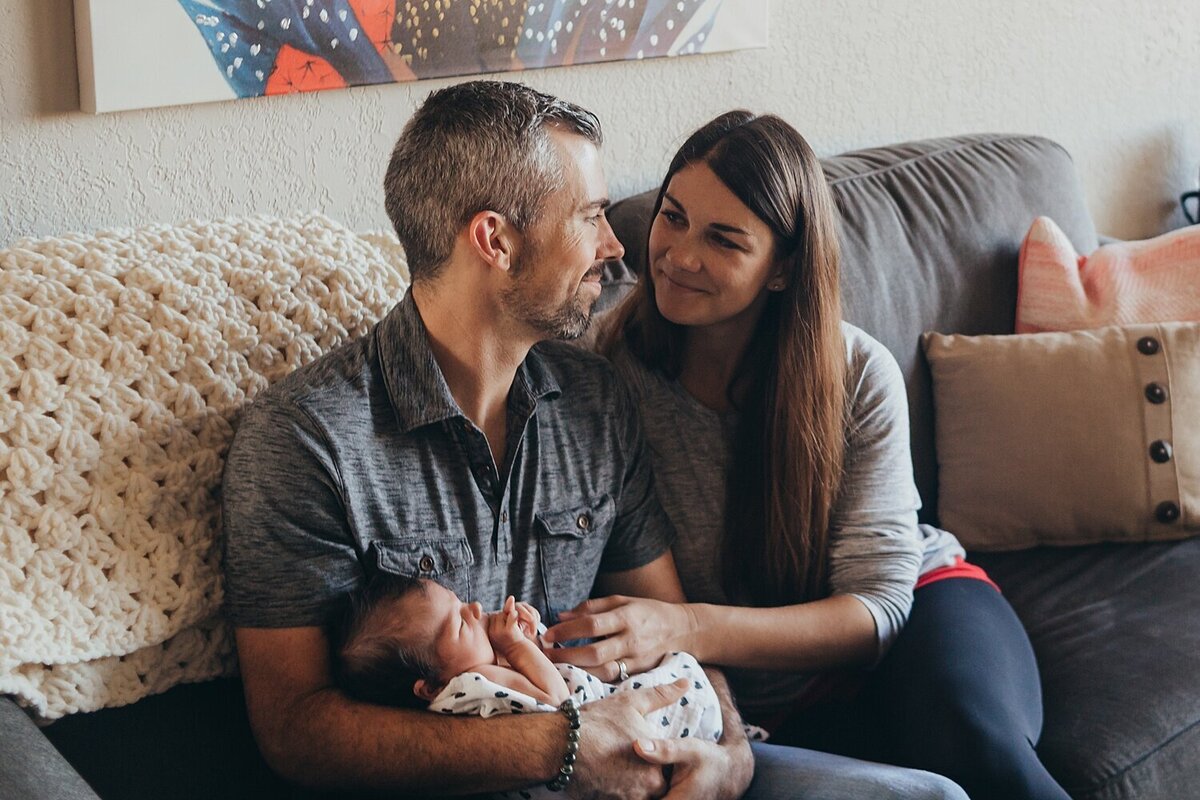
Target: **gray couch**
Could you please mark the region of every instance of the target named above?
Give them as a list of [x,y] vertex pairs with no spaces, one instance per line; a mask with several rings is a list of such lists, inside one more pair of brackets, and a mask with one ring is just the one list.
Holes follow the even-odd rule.
[[[1038,214],[1053,217],[1082,253],[1097,247],[1097,237],[1068,153],[1051,141],[1031,137],[988,135],[917,142],[846,154],[824,162],[843,216],[845,314],[892,349],[907,379],[912,416],[914,463],[927,521],[936,521],[937,476],[930,380],[917,340],[924,330],[973,334],[1011,332],[1015,307],[1017,250],[1025,232]],[[1200,539],[1168,544],[1046,549],[974,556],[997,580],[1027,626],[1040,663],[1045,697],[1045,728],[1038,750],[1053,773],[1075,798],[1165,800],[1200,796],[1200,616]],[[178,688],[128,707],[68,717],[40,731],[11,703],[0,699],[0,796],[43,798],[157,798],[289,796],[255,751],[236,680],[223,680]],[[605,302],[629,288],[643,263],[652,194],[641,194],[613,206],[612,223],[628,249],[625,263],[610,267]]]

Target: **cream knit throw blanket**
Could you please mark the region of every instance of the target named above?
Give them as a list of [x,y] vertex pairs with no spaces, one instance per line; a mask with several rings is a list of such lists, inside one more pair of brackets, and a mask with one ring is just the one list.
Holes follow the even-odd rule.
[[241,408],[268,384],[351,337],[362,334],[402,296],[408,277],[397,247],[382,235],[362,237],[315,213],[292,221],[262,217],[113,231],[96,235],[21,241],[0,253],[0,694],[11,694],[41,720],[133,702],[176,685],[233,672],[231,638],[220,618],[220,481],[224,460]]

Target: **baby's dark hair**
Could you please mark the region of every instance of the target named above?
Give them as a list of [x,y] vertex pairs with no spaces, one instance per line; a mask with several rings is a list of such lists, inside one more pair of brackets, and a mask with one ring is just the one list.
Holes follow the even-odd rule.
[[369,703],[423,709],[428,703],[414,694],[413,687],[416,680],[437,681],[437,674],[426,654],[405,637],[407,625],[385,624],[381,616],[406,599],[424,595],[427,589],[421,579],[379,573],[358,593],[350,596],[347,608],[333,634],[334,671],[340,688],[352,697]]

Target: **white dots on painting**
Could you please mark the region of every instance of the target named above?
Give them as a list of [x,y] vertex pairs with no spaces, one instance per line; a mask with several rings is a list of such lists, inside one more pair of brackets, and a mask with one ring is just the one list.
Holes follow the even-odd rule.
[[657,34],[652,34],[649,39],[650,45],[655,48],[658,44],[659,39]]
[[327,10],[323,8],[319,11],[319,16],[322,22],[328,23],[329,19],[329,15]]
[[290,17],[285,17],[280,20],[280,27],[285,31],[290,29],[292,21]]
[[266,24],[264,20],[260,20],[257,24],[257,29],[261,31],[262,30],[264,29]]
[[255,74],[259,81],[261,82],[265,80],[265,73],[261,70],[255,70]]
[[360,31],[356,28],[352,28],[349,33],[349,38],[352,43],[357,40]]
[[347,10],[343,9],[338,12],[339,19],[343,22],[346,21],[348,14]]
[[302,10],[302,19],[308,19],[310,15],[310,8],[306,5]]
[[219,18],[215,16],[198,15],[195,19],[197,25],[208,27],[216,27],[219,23]]
[[261,45],[257,43],[250,47],[250,51],[252,56],[257,56],[261,50]]
[[340,41],[336,38],[334,38],[330,40],[330,45],[331,49],[336,49]]
[[668,19],[666,23],[667,30],[670,31],[674,29],[675,25],[675,21],[672,19]]

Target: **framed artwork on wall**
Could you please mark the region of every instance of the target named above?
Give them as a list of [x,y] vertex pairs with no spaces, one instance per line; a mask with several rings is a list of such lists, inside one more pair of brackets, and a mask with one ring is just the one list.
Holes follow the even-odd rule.
[[74,0],[82,108],[93,113],[444,77],[603,62],[692,55],[767,46],[768,0]]

